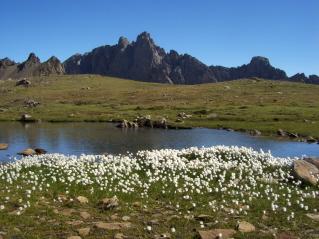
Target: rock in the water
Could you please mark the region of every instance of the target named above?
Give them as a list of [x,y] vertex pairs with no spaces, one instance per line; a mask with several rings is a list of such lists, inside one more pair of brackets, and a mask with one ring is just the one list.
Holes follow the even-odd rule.
[[83,196],[79,196],[75,199],[80,203],[83,204],[87,204],[89,202],[88,198],[87,198]]
[[[203,231],[205,230],[199,230],[198,232],[201,239],[216,239],[220,238],[225,239],[232,238],[232,237],[236,232],[235,230],[231,229],[212,229],[214,230],[209,230]],[[222,237],[219,236],[221,235]]]
[[284,130],[280,129],[277,130],[277,135],[282,137],[286,137],[287,135],[287,134]]
[[319,141],[311,136],[310,136],[305,140],[309,143],[315,143]]
[[7,149],[9,145],[4,143],[0,143],[0,150],[6,150]]
[[164,118],[160,119],[162,120],[157,120],[152,122],[154,128],[158,128],[167,129],[168,125],[167,124],[167,120]]
[[101,200],[98,204],[98,207],[102,210],[107,210],[117,207],[119,205],[119,201],[117,197],[115,196],[111,197],[113,198],[105,198]]
[[33,121],[32,116],[28,114],[25,114],[21,115],[20,121]]
[[314,165],[319,169],[319,158],[316,158],[312,157],[310,158],[304,158],[304,160]]
[[311,213],[307,213],[309,214],[306,214],[306,216],[313,220],[318,221],[319,223],[319,213],[315,214]]
[[47,152],[47,151],[41,148],[35,148],[34,150],[38,156],[39,155],[46,154]]
[[24,150],[23,151],[18,153],[19,155],[26,156],[30,156],[36,154],[36,153],[33,149],[29,148]]
[[123,121],[119,123],[116,127],[121,128],[128,128],[128,121],[126,120],[121,120]]
[[240,221],[240,223],[239,221],[236,227],[238,231],[243,232],[252,232],[256,230],[255,226],[248,222],[244,221]]
[[305,182],[316,186],[319,180],[319,169],[314,165],[304,160],[295,160],[293,166],[294,172],[298,178],[299,178]]
[[99,229],[110,230],[116,230],[127,229],[132,227],[132,224],[129,222],[114,222],[110,223],[104,222],[97,222],[95,225],[95,227]]
[[151,117],[150,115],[146,115],[148,116],[138,117],[136,120],[137,123],[139,127],[144,127],[153,128],[153,120],[152,122]]
[[299,135],[296,133],[292,133],[288,132],[288,136],[291,138],[299,138]]
[[79,235],[84,237],[89,235],[90,231],[90,228],[88,227],[84,228],[81,228],[77,230],[79,234]]
[[253,129],[255,130],[251,130],[250,133],[251,135],[256,136],[260,136],[262,134],[259,130]]

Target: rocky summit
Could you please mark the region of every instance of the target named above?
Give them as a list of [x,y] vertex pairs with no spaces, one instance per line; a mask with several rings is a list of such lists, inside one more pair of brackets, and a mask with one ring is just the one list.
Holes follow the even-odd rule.
[[45,62],[41,63],[40,59],[33,53],[30,54],[26,61],[21,63],[17,63],[7,58],[0,60],[0,79],[5,80],[10,78],[13,79],[18,79],[26,77],[56,75],[60,75],[65,73],[63,64],[61,63],[59,59],[53,56]]
[[216,82],[213,72],[204,64],[195,58],[188,55],[180,55],[174,51],[166,52],[155,44],[149,33],[143,32],[137,37],[136,41],[130,42],[124,37],[121,37],[116,45],[110,46],[104,46],[97,48],[90,52],[83,55],[77,54],[71,57],[64,62],[65,69],[67,74],[98,74],[151,82],[181,84],[193,84],[209,82]]
[[116,45],[99,47],[88,53],[74,55],[64,62],[65,69],[67,74],[96,74],[119,77],[149,82],[153,82],[177,84],[196,84],[232,80],[244,78],[256,77],[273,80],[284,80],[301,82],[319,84],[319,76],[313,75],[307,77],[303,74],[298,74],[290,78],[286,75],[285,71],[276,68],[272,66],[267,58],[259,56],[253,57],[249,63],[238,67],[208,66],[188,54],[179,54],[173,50],[166,53],[165,50],[156,45],[149,33],[143,32],[137,37],[136,41],[130,42],[126,37],[121,37]]
[[253,57],[249,63],[238,67],[208,66],[189,54],[180,54],[173,50],[167,52],[162,48],[156,45],[149,33],[143,32],[137,36],[137,40],[130,42],[126,37],[120,37],[117,44],[113,45],[107,45],[96,48],[91,51],[84,54],[76,54],[67,59],[63,64],[54,56],[42,64],[37,56],[32,53],[25,62],[19,64],[7,58],[0,60],[0,79],[6,79],[10,78],[17,79],[30,76],[44,76],[58,74],[96,74],[123,78],[141,81],[174,84],[196,84],[217,82],[256,77],[272,80],[281,80],[306,83],[319,84],[319,76],[315,75],[306,76],[301,72],[289,78],[283,70],[273,67],[267,58],[260,56]]

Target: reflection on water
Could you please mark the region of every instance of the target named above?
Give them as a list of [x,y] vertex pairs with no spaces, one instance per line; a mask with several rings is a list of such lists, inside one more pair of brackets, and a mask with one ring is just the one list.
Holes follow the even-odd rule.
[[47,123],[23,124],[16,122],[0,122],[0,143],[9,143],[9,149],[5,151],[0,151],[0,160],[7,160],[11,156],[16,156],[17,152],[29,147],[33,148],[38,147],[46,149],[49,153],[54,153],[73,154],[78,155],[83,153],[87,154],[118,153],[134,152],[145,149],[177,148],[175,149],[194,146],[233,145],[251,147],[257,150],[262,149],[266,151],[270,150],[275,156],[286,156],[319,155],[319,145],[275,140],[261,137],[255,137],[245,134],[212,129],[198,128],[190,130],[172,130],[150,129],[130,129],[124,130],[116,128],[113,124],[103,123]]

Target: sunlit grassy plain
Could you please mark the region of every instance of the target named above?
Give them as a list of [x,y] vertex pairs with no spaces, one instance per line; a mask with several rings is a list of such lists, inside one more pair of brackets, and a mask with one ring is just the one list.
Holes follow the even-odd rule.
[[[32,86],[28,88],[15,87],[15,81],[0,81],[0,120],[18,120],[22,113],[29,113],[36,119],[40,119],[44,121],[106,121],[112,119],[134,119],[138,115],[150,115],[155,119],[159,117],[166,117],[170,122],[178,125],[210,127],[212,128],[225,127],[244,130],[257,129],[267,135],[275,135],[277,130],[281,129],[307,136],[319,137],[319,86],[314,85],[255,79],[246,79],[215,84],[189,85],[170,85],[140,82],[115,78],[90,75],[60,76],[44,77],[31,79]],[[33,109],[24,107],[24,101],[29,99],[36,100],[42,104]],[[175,122],[177,114],[182,112],[193,115],[190,119],[186,119],[181,123]]]

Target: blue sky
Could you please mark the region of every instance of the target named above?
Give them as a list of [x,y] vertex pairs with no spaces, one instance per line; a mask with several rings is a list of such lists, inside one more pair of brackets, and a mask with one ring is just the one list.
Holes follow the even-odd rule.
[[63,60],[77,52],[83,53],[101,45],[110,44],[115,44],[120,36],[125,36],[132,40],[142,31],[150,32],[156,43],[166,50],[174,49],[181,53],[188,53],[209,65],[237,66],[249,62],[252,56],[259,55],[268,57],[273,65],[286,71],[289,76],[301,71],[307,74],[319,74],[319,0],[269,0],[265,1],[249,0],[234,1],[226,0],[138,0],[134,1],[128,0],[117,1],[97,0],[11,0],[1,2],[0,15],[1,28],[0,47],[0,58],[8,57],[17,61],[23,61],[31,51],[36,53],[43,61],[53,55]]

